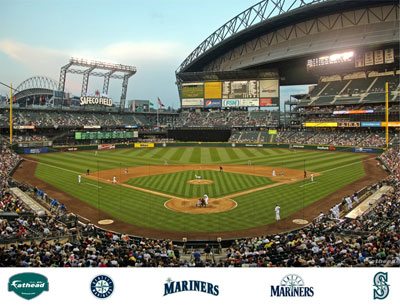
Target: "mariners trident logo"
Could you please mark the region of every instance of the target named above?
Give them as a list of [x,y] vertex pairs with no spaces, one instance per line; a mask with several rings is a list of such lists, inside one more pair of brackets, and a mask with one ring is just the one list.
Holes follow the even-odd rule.
[[384,300],[388,295],[389,293],[389,285],[387,284],[388,280],[388,273],[380,272],[378,272],[374,277],[374,285],[377,289],[374,289],[374,299]]

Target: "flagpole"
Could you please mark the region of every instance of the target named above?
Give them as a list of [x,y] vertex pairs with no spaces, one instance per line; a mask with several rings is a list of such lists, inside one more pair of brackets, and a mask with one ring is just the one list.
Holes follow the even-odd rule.
[[159,127],[159,111],[160,105],[158,109],[157,107],[157,127]]
[[12,93],[12,84],[10,84],[10,142],[11,146],[13,144],[12,140],[13,132],[13,126],[12,109],[13,100]]

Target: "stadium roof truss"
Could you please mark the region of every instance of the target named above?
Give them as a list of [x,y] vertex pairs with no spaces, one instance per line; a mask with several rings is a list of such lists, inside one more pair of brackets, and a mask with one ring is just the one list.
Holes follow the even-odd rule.
[[327,0],[263,0],[244,11],[227,22],[209,36],[194,50],[188,56],[181,64],[177,70],[177,73],[181,72],[188,64],[213,47],[230,37],[241,31],[249,28],[254,25],[263,21],[301,7],[325,1]]
[[[383,0],[378,1],[372,0],[357,1],[333,0],[294,0],[290,1],[282,0],[265,0],[256,4],[230,20],[205,39],[182,63],[176,71],[178,83],[185,74],[194,71],[214,72],[221,71],[231,71],[239,69],[254,67],[261,64],[273,62],[314,52],[325,51],[321,48],[329,49],[348,46],[340,46],[336,41],[335,46],[331,46],[333,39],[328,44],[317,46],[311,42],[311,37],[316,36],[322,41],[328,32],[348,31],[352,36],[352,43],[359,45],[398,41],[399,31],[393,30],[398,22],[400,5],[397,1]],[[366,27],[381,23],[370,37],[366,37],[365,29],[362,33],[356,31],[350,32],[358,26]],[[384,28],[385,23],[393,26]]]
[[[103,90],[103,94],[108,94],[108,91],[110,78],[123,80],[122,85],[122,91],[120,101],[120,108],[125,108],[126,96],[129,78],[136,74],[136,67],[126,65],[109,63],[76,58],[71,58],[69,63],[61,67],[58,91],[65,91],[66,75],[67,73],[82,74],[83,78],[81,92],[81,96],[86,95],[90,76],[100,77],[104,77]],[[80,69],[72,68],[75,66],[86,68],[87,69]],[[97,69],[103,71],[94,71]],[[121,74],[115,74],[117,73],[123,73]]]
[[27,97],[31,95],[49,95],[54,91],[58,91],[59,86],[58,82],[48,77],[44,76],[35,76],[27,79],[20,84],[18,86],[14,91],[14,94],[17,100],[23,98]]

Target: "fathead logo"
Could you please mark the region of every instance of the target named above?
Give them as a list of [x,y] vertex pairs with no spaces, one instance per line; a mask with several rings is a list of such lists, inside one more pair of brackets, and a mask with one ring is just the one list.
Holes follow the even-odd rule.
[[9,292],[13,291],[19,296],[25,299],[29,300],[34,298],[40,295],[44,291],[49,291],[49,285],[47,277],[40,274],[34,273],[21,273],[10,277],[8,285],[8,290]]

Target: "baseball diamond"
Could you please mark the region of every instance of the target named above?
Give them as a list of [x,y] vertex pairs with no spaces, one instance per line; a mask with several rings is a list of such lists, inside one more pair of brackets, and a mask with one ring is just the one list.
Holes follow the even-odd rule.
[[[241,235],[263,227],[267,229],[272,226],[288,230],[299,226],[292,222],[294,217],[312,219],[312,216],[303,216],[332,204],[323,200],[329,198],[341,199],[340,189],[354,191],[357,187],[357,182],[372,179],[368,175],[374,162],[374,156],[336,152],[294,151],[284,149],[187,147],[180,148],[133,149],[102,151],[95,157],[91,151],[40,155],[29,155],[22,169],[16,171],[15,178],[22,180],[26,180],[33,184],[44,184],[56,194],[57,200],[67,199],[72,211],[95,222],[108,216],[116,222],[106,227],[121,232],[141,233],[143,235],[182,237],[206,238],[221,233],[231,236]],[[195,208],[196,198],[206,192],[210,195],[210,204],[208,208]],[[194,173],[202,174],[203,178],[213,180],[211,185],[194,185],[186,183],[190,179],[194,180]],[[276,203],[280,204],[283,222],[275,224],[273,209]],[[314,172],[315,178],[313,183],[303,177],[304,166],[308,172]],[[248,156],[252,156],[252,166],[247,165]],[[78,174],[82,174],[82,184],[78,183]],[[115,175],[118,184],[112,184],[112,180]],[[167,157],[169,165],[162,165]],[[90,176],[84,173],[90,168]],[[33,178],[28,178],[29,174],[34,172]],[[224,172],[218,171],[221,164]],[[283,179],[278,175],[283,172]],[[275,169],[276,176],[272,176]]]

